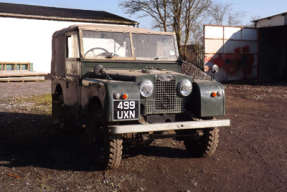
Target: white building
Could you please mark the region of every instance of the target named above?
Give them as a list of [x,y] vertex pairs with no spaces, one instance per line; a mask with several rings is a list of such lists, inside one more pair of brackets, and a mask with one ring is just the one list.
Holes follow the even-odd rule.
[[284,13],[283,13],[267,17],[256,20],[253,21],[256,28],[271,27],[278,26],[282,26],[287,25],[287,12],[286,12]]
[[51,57],[51,46],[52,36],[55,31],[75,24],[101,24],[134,26],[138,25],[138,23],[134,21],[103,11],[82,10],[62,8],[48,7],[28,5],[5,3],[0,3],[0,21],[1,25],[0,32],[0,62],[28,62],[33,63],[33,71],[36,71],[50,73]]

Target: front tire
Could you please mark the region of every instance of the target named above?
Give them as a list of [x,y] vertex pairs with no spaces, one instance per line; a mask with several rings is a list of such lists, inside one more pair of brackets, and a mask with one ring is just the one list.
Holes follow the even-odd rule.
[[204,135],[203,136],[196,139],[189,140],[185,140],[184,143],[185,147],[190,154],[194,157],[208,157],[214,154],[218,145],[219,139],[219,129],[217,128],[208,128],[203,130]]
[[92,151],[95,155],[96,161],[100,166],[101,168],[106,169],[114,169],[119,167],[122,158],[123,142],[121,135],[111,135],[109,134],[109,130],[105,122],[103,113],[102,109],[97,111],[89,114],[88,126],[87,127],[87,132],[91,147]]

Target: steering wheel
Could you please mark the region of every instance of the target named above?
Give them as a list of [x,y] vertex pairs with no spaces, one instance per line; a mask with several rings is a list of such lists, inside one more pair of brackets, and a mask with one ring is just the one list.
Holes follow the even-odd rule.
[[94,56],[104,56],[102,54],[104,53],[101,53],[97,55],[93,52],[94,50],[98,49],[102,50],[106,52],[106,53],[104,54],[109,53],[106,49],[99,47],[95,47],[90,49],[84,54],[85,56],[90,52],[92,52]]

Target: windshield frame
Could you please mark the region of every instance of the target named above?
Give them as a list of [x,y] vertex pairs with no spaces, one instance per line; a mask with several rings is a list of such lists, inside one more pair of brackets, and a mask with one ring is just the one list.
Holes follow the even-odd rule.
[[[133,34],[150,34],[148,33],[128,32],[121,31],[123,32],[121,33],[128,33],[130,37],[131,48],[132,56],[130,57],[111,57],[101,56],[97,56],[97,58],[89,58],[85,56],[84,50],[83,35],[83,31],[85,31],[87,30],[79,30],[79,38],[80,46],[79,44],[80,50],[79,48],[81,57],[84,60],[108,60],[129,60],[146,61],[163,62],[161,61],[173,62],[178,61],[179,57],[178,47],[177,44],[176,37],[174,33],[168,33],[164,34],[164,32],[160,33],[159,34],[163,36],[172,36],[174,41],[175,52],[175,56],[174,59],[170,59],[169,57],[159,57],[161,58],[153,57],[146,57],[148,58],[140,57],[135,57],[133,41]],[[104,30],[100,30],[94,29],[96,30],[89,29],[88,31],[105,32],[113,32],[117,33],[120,31]],[[165,55],[160,55],[163,56]]]

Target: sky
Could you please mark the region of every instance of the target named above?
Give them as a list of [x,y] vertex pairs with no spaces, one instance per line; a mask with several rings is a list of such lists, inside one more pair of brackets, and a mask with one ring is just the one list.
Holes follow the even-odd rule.
[[[131,16],[125,13],[118,5],[120,1],[118,0],[0,0],[2,2],[23,4],[36,5],[55,7],[68,8],[80,9],[89,10],[98,10],[105,11],[122,16],[123,17],[136,21],[140,23],[139,27],[144,28],[151,29],[152,20],[148,18],[138,18],[136,14]],[[282,13],[287,12],[287,0],[242,0],[238,1],[230,0],[217,0],[218,2],[227,3],[233,3],[233,10],[236,11],[245,12],[245,16],[242,20],[242,24],[247,25],[245,24],[250,24],[250,18],[253,16],[259,16],[259,18],[262,18]]]

